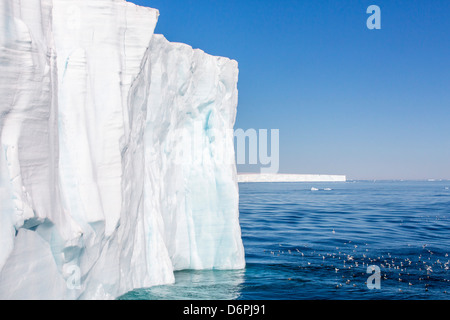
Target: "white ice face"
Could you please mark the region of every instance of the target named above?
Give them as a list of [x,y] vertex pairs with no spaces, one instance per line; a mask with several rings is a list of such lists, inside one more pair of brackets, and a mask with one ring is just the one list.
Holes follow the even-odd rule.
[[[168,42],[162,35],[154,35],[150,48],[151,74],[152,81],[148,101],[145,139],[148,182],[146,190],[146,211],[161,215],[163,239],[175,269],[208,269],[215,268],[228,269],[244,267],[244,253],[241,240],[239,223],[237,178],[234,160],[233,133],[237,102],[237,87],[238,73],[237,62],[226,58],[212,56],[183,44]],[[155,200],[153,195],[158,195],[159,199]]]
[[0,98],[0,298],[33,299],[97,299],[114,298],[132,289],[174,282],[173,271],[181,269],[237,269],[245,267],[244,252],[239,228],[238,194],[232,134],[236,113],[238,68],[235,61],[210,55],[182,44],[174,44],[153,33],[159,14],[155,9],[139,7],[121,0],[110,1],[96,0],[3,0],[0,5]]

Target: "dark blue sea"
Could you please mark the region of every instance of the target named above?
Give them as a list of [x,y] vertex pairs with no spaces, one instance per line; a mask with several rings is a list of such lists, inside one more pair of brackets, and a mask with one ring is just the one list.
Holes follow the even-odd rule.
[[343,183],[240,183],[240,217],[247,264],[246,269],[237,271],[186,271],[176,272],[176,284],[132,291],[120,299],[207,300],[309,300],[313,299],[352,300],[387,299],[391,300],[412,299],[446,300],[450,298],[450,181],[352,181]]

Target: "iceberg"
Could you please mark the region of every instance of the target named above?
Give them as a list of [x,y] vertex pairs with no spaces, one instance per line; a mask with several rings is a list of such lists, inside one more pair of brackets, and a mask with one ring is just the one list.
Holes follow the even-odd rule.
[[194,269],[241,269],[246,266],[239,222],[237,172],[235,167],[232,129],[236,118],[238,66],[236,61],[222,57],[215,57],[184,44],[170,42],[154,32],[159,13],[156,9],[141,7],[122,0],[4,0],[0,5],[1,26],[0,31],[0,98],[0,144],[0,299],[113,299],[133,289],[173,283],[175,270]]

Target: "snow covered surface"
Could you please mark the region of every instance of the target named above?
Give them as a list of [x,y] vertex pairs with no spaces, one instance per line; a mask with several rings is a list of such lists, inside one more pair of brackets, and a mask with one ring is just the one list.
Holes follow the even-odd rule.
[[242,183],[249,182],[346,182],[346,175],[325,175],[303,174],[238,174],[238,182]]
[[236,117],[238,67],[234,60],[212,56],[183,44],[170,43],[162,36],[153,34],[159,14],[157,10],[133,5],[122,0],[3,0],[0,4],[0,72],[0,139],[0,299],[112,299],[132,289],[174,282],[173,271],[183,269],[238,269],[246,266],[239,224],[237,175],[235,166],[232,131]]

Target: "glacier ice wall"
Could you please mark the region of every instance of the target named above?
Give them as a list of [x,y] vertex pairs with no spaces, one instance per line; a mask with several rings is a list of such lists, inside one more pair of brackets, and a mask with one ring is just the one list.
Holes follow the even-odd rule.
[[231,133],[236,116],[238,67],[235,61],[210,55],[182,44],[174,44],[153,33],[159,15],[158,10],[136,6],[121,0],[4,0],[0,5],[0,69],[2,73],[0,80],[0,153],[0,299],[103,299],[114,298],[132,289],[174,282],[173,271],[183,269],[235,269],[244,267],[245,263],[238,218],[238,193]]
[[[162,234],[175,269],[233,268],[243,266],[243,250],[240,233],[238,211],[238,191],[236,169],[234,164],[233,129],[236,115],[238,70],[236,61],[220,57],[214,57],[184,44],[168,42],[162,35],[154,35],[150,48],[151,74],[152,83],[148,100],[147,122],[145,138],[146,144],[146,161],[150,183],[146,189],[147,208],[149,212],[160,212],[164,227]],[[158,195],[160,199],[155,199],[153,195]]]
[[[78,230],[70,215],[63,214],[60,197],[58,165],[57,87],[56,56],[52,35],[52,1],[28,1],[24,2],[5,0],[0,5],[0,20],[2,24],[0,32],[0,66],[2,75],[0,79],[0,132],[1,136],[0,177],[0,297],[37,297],[50,298],[65,290],[64,278],[54,274],[62,274],[63,246],[70,246],[70,241],[77,237]],[[59,239],[57,246],[53,239]]]

